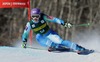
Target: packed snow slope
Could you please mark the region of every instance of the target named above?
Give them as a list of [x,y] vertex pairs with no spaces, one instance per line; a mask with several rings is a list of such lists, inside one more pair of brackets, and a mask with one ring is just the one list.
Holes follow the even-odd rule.
[[[85,33],[79,33],[76,37],[75,35],[75,39],[72,40],[77,41],[76,43],[88,49],[93,49],[97,51],[97,52],[87,55],[78,55],[77,53],[71,52],[63,52],[59,53],[49,52],[46,50],[33,49],[29,48],[23,49],[25,48],[21,48],[22,41],[20,40],[15,42],[18,42],[14,44],[15,47],[0,46],[0,62],[100,62],[100,30],[96,30],[98,31],[92,31],[88,33],[84,34]],[[33,43],[32,47],[36,47],[41,48],[41,46],[37,45],[36,42],[33,42]]]
[[71,52],[65,52],[59,53],[49,52],[45,50],[30,49],[30,48],[25,49],[17,47],[9,47],[1,46],[0,49],[0,62],[100,62],[100,53],[96,53],[98,52],[87,55],[79,55],[75,53]]

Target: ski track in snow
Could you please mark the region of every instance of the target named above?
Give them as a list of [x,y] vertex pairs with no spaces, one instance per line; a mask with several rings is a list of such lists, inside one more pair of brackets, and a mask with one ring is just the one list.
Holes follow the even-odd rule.
[[94,53],[87,55],[78,55],[77,53],[69,52],[56,53],[45,51],[47,50],[43,50],[29,49],[30,48],[25,49],[17,47],[9,47],[1,46],[0,49],[0,62],[100,62],[100,53]]

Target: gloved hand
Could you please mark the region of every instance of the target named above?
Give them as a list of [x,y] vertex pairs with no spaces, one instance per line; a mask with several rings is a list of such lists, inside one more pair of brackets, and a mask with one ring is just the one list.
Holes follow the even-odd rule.
[[26,48],[26,46],[27,42],[23,42],[22,44],[22,48]]
[[72,26],[72,24],[70,23],[65,23],[63,26],[67,28],[71,28]]

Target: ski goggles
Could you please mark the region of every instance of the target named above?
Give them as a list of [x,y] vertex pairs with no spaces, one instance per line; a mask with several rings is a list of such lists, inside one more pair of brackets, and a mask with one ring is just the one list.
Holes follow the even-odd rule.
[[41,16],[39,15],[34,15],[36,16],[32,16],[32,18],[36,18],[34,17],[38,18]]

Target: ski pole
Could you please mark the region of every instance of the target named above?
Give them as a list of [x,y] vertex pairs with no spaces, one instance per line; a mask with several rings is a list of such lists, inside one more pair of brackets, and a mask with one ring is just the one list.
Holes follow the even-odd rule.
[[34,49],[39,50],[48,50],[45,48],[39,48],[28,46],[26,48]]
[[72,25],[74,27],[86,26],[90,26],[90,23],[86,23],[84,24]]

